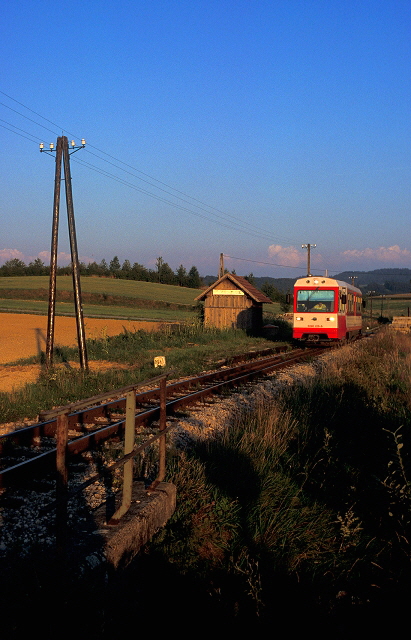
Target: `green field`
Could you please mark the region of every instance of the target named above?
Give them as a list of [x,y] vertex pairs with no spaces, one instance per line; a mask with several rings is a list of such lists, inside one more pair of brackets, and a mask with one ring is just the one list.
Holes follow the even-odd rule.
[[[399,298],[395,297],[392,299],[386,296],[382,297],[374,297],[372,301],[372,314],[374,319],[378,318],[381,315],[390,319],[394,316],[407,316],[411,310],[411,295]],[[371,314],[371,303],[369,298],[367,298],[367,308],[362,312],[365,319],[370,318]]]
[[[83,301],[83,312],[86,317],[101,317],[137,320],[186,321],[197,317],[197,313],[194,309],[195,299],[202,290],[147,282],[95,277],[84,277],[80,279],[83,294],[92,294],[109,298],[114,296],[116,301],[96,303]],[[10,312],[47,314],[49,280],[48,276],[0,277],[0,312]],[[57,276],[57,292],[72,292],[73,288],[71,276]],[[58,302],[56,304],[56,315],[75,315],[73,302]],[[275,315],[279,313],[281,307],[277,302],[270,305],[264,305],[264,312]],[[24,293],[29,291],[41,293],[41,299],[33,299]],[[169,309],[166,305],[181,305],[181,308]],[[155,308],[156,303],[163,303],[164,308]],[[10,289],[13,293],[10,298]]]
[[[179,321],[182,322],[192,319],[197,315],[193,312],[168,309],[143,309],[139,308],[133,309],[129,307],[95,305],[83,304],[83,315],[87,317],[110,318],[126,320],[155,320],[171,322]],[[48,303],[44,301],[28,300],[0,300],[0,312],[21,313],[47,315],[48,311]],[[56,315],[60,315],[75,316],[75,311],[73,303],[56,302]]]
[[[156,283],[89,276],[81,278],[81,287],[83,292],[120,296],[131,298],[142,298],[148,300],[162,301],[170,303],[189,305],[195,304],[194,299],[200,294],[202,290]],[[0,278],[0,298],[2,289],[49,289],[49,276],[23,276],[21,277],[8,277]],[[73,287],[71,276],[57,276],[57,291],[72,291]]]

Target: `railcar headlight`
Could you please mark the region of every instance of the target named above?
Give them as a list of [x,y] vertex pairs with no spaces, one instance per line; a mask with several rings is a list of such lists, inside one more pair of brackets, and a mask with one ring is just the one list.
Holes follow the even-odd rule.
[[335,318],[333,317],[327,317],[327,321],[335,321]]
[[302,321],[303,319],[303,317],[296,317],[297,322],[298,321]]

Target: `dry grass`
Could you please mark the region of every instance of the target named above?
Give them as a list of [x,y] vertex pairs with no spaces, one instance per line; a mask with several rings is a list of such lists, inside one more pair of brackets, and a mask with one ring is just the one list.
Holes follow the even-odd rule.
[[[237,620],[274,623],[279,604],[291,590],[295,608],[310,603],[310,611],[320,618],[343,615],[343,625],[359,614],[364,617],[384,611],[388,617],[398,591],[406,588],[411,578],[411,545],[410,434],[411,338],[386,331],[374,338],[324,358],[305,376],[301,376],[295,386],[279,385],[265,388],[233,416],[231,423],[213,441],[195,443],[191,451],[183,456],[183,467],[177,465],[171,477],[178,485],[181,504],[172,523],[153,548],[157,554],[164,548],[176,567],[180,565],[184,548],[184,573],[201,576],[202,583],[213,582],[213,593],[227,605],[227,615]],[[218,527],[216,514],[223,503],[225,516]],[[192,474],[194,468],[197,476],[193,487]]]

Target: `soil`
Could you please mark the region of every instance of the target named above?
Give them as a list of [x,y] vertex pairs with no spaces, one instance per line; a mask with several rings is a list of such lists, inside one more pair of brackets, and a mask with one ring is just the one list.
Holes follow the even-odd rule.
[[[35,382],[40,372],[40,365],[8,365],[22,358],[27,358],[46,351],[47,320],[46,316],[22,314],[0,313],[0,392],[8,392],[20,388],[29,382]],[[85,318],[85,328],[86,338],[92,338],[97,339],[122,333],[124,328],[131,331],[142,329],[149,331],[159,330],[164,324],[157,322],[144,322],[104,319],[95,319]],[[55,327],[54,346],[77,346],[76,318],[56,316],[55,321]],[[89,361],[90,370],[102,370],[113,367],[113,363],[97,361]],[[70,363],[71,366],[79,366],[74,363]],[[122,365],[114,365],[118,368]]]

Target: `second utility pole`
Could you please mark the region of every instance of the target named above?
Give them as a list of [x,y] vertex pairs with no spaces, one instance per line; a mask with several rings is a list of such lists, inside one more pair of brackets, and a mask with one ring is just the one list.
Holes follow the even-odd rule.
[[306,248],[308,253],[307,262],[307,276],[310,277],[311,277],[311,267],[310,262],[311,248],[315,248],[316,246],[316,244],[304,244],[303,243],[302,248]]

